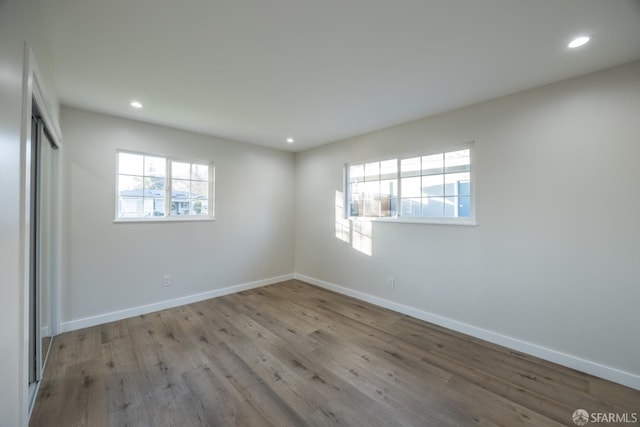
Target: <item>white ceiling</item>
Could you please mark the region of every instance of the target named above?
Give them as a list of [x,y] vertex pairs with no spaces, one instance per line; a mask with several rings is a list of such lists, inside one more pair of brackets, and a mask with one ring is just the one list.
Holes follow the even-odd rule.
[[[62,104],[282,149],[297,151],[370,131],[627,62],[640,59],[640,0],[167,0],[38,0],[41,19],[50,44],[56,89]],[[571,51],[564,46],[579,33],[592,35],[591,44]],[[144,108],[136,111],[128,105],[133,98],[142,101]],[[295,144],[285,144],[286,137],[295,137]]]

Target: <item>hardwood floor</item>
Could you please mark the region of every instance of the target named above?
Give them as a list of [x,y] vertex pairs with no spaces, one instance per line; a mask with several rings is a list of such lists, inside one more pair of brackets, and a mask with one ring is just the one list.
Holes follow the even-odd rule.
[[574,426],[571,416],[578,407],[591,412],[640,413],[640,392],[476,339],[297,281],[286,282],[56,336],[30,423],[30,427],[105,426],[321,426],[332,425],[355,426]]

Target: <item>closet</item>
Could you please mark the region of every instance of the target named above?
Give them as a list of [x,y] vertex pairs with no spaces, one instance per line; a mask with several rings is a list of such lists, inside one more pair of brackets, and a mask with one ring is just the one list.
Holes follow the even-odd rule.
[[25,148],[26,165],[25,183],[27,232],[28,240],[26,253],[28,258],[27,266],[28,300],[27,310],[28,324],[28,339],[29,343],[27,356],[29,391],[31,404],[35,398],[38,383],[42,378],[44,366],[55,330],[55,320],[59,271],[59,229],[58,225],[59,199],[59,149],[51,135],[34,98],[31,119],[31,136]]

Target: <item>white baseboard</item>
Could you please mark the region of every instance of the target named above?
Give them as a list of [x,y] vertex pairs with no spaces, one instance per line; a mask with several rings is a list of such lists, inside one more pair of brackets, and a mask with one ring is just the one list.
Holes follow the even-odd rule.
[[367,302],[465,334],[555,363],[614,382],[636,389],[640,391],[640,375],[627,372],[574,356],[481,328],[401,304],[365,293],[347,288],[311,277],[295,273],[294,278],[311,284],[320,287]]
[[60,326],[60,333],[63,333],[157,311],[264,286],[292,279],[297,279],[313,285],[364,301],[459,332],[577,370],[636,389],[640,391],[640,375],[627,372],[578,357],[574,356],[481,328],[398,303],[301,274],[294,273],[195,294],[150,304],[84,318],[63,322]]
[[201,301],[208,299],[243,291],[293,279],[294,274],[289,274],[223,288],[154,303],[150,304],[102,314],[64,322],[61,322],[60,329],[60,333],[72,331],[140,315]]

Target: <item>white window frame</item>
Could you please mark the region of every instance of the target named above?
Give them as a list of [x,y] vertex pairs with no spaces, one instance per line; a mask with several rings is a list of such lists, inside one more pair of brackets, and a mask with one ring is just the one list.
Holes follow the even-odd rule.
[[[175,157],[152,153],[128,150],[124,149],[117,149],[115,157],[115,197],[114,212],[115,218],[114,223],[133,223],[141,222],[145,223],[168,222],[215,221],[215,201],[214,197],[215,193],[214,189],[215,183],[215,166],[213,161],[207,160],[199,160],[179,158]],[[165,192],[164,196],[165,204],[165,215],[156,217],[119,217],[119,187],[118,189],[120,172],[119,161],[120,153],[139,155],[165,159]],[[172,177],[171,162],[177,162],[208,166],[208,203],[207,214],[197,215],[171,215],[172,193]]]
[[[477,165],[475,153],[475,141],[465,143],[446,147],[435,148],[417,153],[406,154],[395,156],[390,156],[362,161],[356,161],[344,164],[343,188],[344,200],[344,218],[353,221],[362,221],[431,224],[478,226],[476,213],[477,183],[475,171]],[[418,157],[427,156],[464,150],[468,148],[470,155],[470,188],[469,217],[451,217],[401,216],[402,185],[401,164],[402,160]],[[351,166],[375,162],[389,161],[390,160],[397,160],[398,164],[396,175],[397,184],[396,207],[396,215],[387,217],[369,216],[350,216],[349,213],[351,201],[349,171]]]

